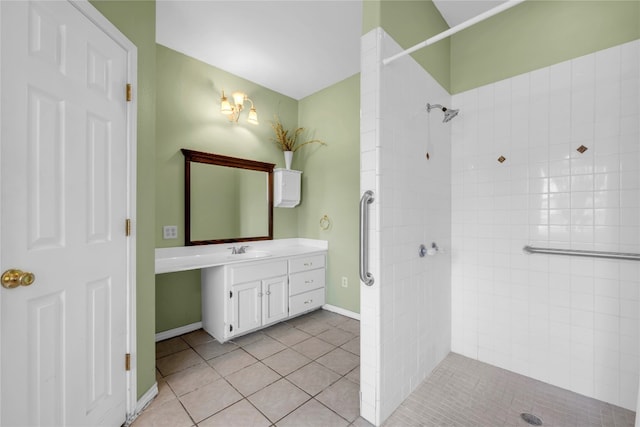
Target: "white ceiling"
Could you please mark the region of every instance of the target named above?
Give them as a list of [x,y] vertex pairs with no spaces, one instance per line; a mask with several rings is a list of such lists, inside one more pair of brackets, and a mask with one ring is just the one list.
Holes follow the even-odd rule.
[[[360,39],[362,28],[362,2],[357,0],[160,0],[156,4],[156,39],[158,43],[295,99],[300,99],[353,75],[360,71]],[[449,25],[453,26],[499,4],[505,0],[433,0]]]

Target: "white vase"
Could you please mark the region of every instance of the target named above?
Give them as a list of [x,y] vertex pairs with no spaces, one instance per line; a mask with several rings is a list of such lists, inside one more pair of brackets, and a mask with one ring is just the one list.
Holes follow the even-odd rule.
[[291,169],[291,164],[293,156],[293,151],[284,151],[283,154],[284,152],[285,165],[286,169]]

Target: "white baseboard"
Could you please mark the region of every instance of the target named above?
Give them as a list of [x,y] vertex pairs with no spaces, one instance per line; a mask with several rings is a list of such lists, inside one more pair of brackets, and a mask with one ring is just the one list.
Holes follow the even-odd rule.
[[155,341],[157,342],[178,336],[197,330],[202,328],[202,322],[197,322],[177,328],[157,333],[155,336]]
[[323,309],[329,311],[334,312],[359,321],[360,319],[360,314],[335,306],[328,304],[326,304],[322,306]]
[[156,381],[145,393],[137,402],[136,407],[134,413],[129,415],[127,420],[124,425],[129,427],[142,412],[152,401],[159,393],[157,382]]

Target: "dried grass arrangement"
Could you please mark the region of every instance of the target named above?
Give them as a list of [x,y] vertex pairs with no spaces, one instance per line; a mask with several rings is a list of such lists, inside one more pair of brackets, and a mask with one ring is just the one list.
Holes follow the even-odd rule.
[[306,145],[314,143],[318,143],[322,145],[327,145],[326,143],[318,139],[314,139],[299,143],[298,138],[304,132],[305,128],[299,127],[290,133],[289,130],[285,129],[277,116],[274,116],[275,120],[270,123],[275,133],[275,138],[270,138],[282,151],[289,151],[294,152]]

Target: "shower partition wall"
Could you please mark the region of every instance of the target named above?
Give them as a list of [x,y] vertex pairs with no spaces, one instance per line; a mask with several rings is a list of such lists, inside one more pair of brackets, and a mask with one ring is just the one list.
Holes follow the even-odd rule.
[[[382,58],[398,52],[402,49],[379,27],[362,37],[361,106],[361,191],[374,190],[375,200],[370,207],[369,250],[369,267],[376,281],[371,287],[361,285],[361,413],[368,421],[380,425],[449,352],[451,339],[450,290],[451,158],[450,123],[442,123],[442,114],[428,114],[424,108],[428,101],[450,105],[451,97],[430,75],[408,55],[385,67],[380,66]],[[432,256],[419,257],[420,244],[430,246],[435,241],[440,250]]]

